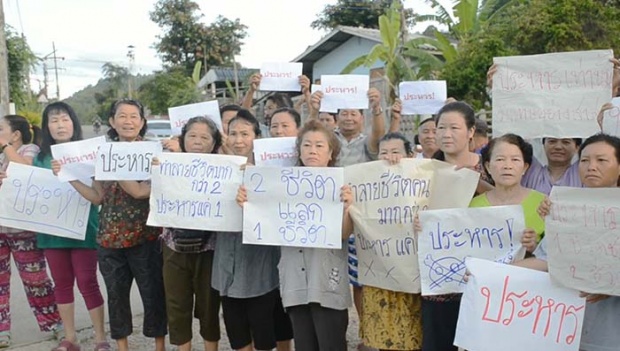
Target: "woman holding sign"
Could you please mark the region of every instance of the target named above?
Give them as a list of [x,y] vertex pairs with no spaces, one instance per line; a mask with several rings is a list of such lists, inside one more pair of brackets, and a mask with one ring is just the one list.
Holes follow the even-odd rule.
[[[348,309],[351,305],[351,295],[348,285],[347,272],[348,268],[346,244],[343,248],[334,250],[315,248],[281,247],[282,256],[279,265],[280,283],[284,306],[287,310],[293,324],[296,351],[333,350],[347,350],[346,333],[348,322]],[[334,134],[316,120],[311,120],[299,132],[296,149],[299,156],[299,165],[309,167],[333,167],[337,161],[340,145]],[[350,187],[344,186],[341,191],[341,199],[344,204],[344,213],[342,231],[342,241],[346,240],[352,232],[353,224],[348,212],[353,199]],[[241,186],[236,200],[242,206],[247,200],[247,190]]]
[[[444,105],[439,111],[436,118],[436,139],[439,150],[434,156],[434,158],[454,165],[461,168],[469,168],[482,174],[476,193],[483,193],[493,188],[490,184],[485,181],[486,177],[481,157],[468,149],[475,132],[475,112],[467,103],[456,101]],[[422,301],[423,351],[441,351],[458,350],[453,345],[460,303],[461,294],[425,296]]]
[[[22,280],[31,309],[34,313],[41,331],[58,333],[63,329],[57,309],[52,282],[48,275],[43,251],[39,250],[36,245],[36,233],[0,226],[0,317],[0,348],[10,347],[11,336],[10,305],[10,282],[11,270],[10,257],[12,253]],[[34,159],[39,152],[38,142],[40,134],[40,129],[30,124],[24,117],[16,115],[8,115],[0,119],[0,185],[3,178],[6,178],[6,171],[10,162],[31,165]]]
[[[597,134],[585,140],[579,150],[579,173],[581,180],[586,188],[616,188],[618,179],[620,175],[620,138],[603,134]],[[587,351],[606,351],[617,350],[620,343],[620,335],[618,331],[618,324],[620,320],[620,297],[616,296],[611,297],[598,294],[583,294],[587,299],[581,339],[580,350]],[[537,258],[530,258],[516,263],[516,265],[548,272],[546,239],[544,238],[534,253]],[[550,214],[551,204],[550,200],[544,200],[539,209],[539,213],[544,217]]]
[[[235,350],[250,351],[255,350],[270,350],[276,347],[274,312],[279,295],[278,290],[279,284],[277,263],[280,256],[278,246],[243,245],[241,233],[218,233],[216,242],[211,281],[213,287],[220,294],[225,326],[231,346]],[[227,142],[234,155],[247,157],[250,164],[253,159],[253,141],[261,136],[260,124],[247,109],[240,109],[236,117],[229,121]]]
[[[200,334],[204,341],[205,351],[217,351],[220,337],[219,311],[220,301],[218,292],[211,288],[211,276],[215,244],[215,232],[176,228],[165,228],[161,237],[163,242],[163,273],[166,296],[166,306],[169,323],[170,343],[178,346],[178,351],[191,351],[191,347],[193,315],[200,320]],[[181,151],[192,153],[217,153],[221,145],[222,138],[214,122],[204,117],[193,117],[183,127],[179,140]],[[158,161],[154,160],[153,165],[158,165]]]
[[[389,290],[366,285],[362,298],[362,306],[363,316],[360,322],[360,327],[364,345],[381,350],[421,350],[422,344],[421,295]],[[402,133],[387,133],[379,142],[379,158],[393,164],[398,164],[402,158],[411,158],[414,154],[411,143]],[[392,109],[393,113],[400,113],[400,102],[396,102]]]
[[544,222],[537,212],[537,208],[544,199],[545,195],[537,191],[526,188],[521,185],[522,178],[532,162],[533,154],[532,146],[520,137],[514,134],[507,134],[492,140],[482,154],[483,163],[487,174],[494,183],[495,188],[474,198],[469,207],[483,207],[513,205],[519,204],[523,207],[525,222],[527,228],[523,234],[521,241],[528,253],[532,253],[544,234]]
[[[55,295],[58,308],[65,330],[65,338],[56,350],[72,351],[78,349],[75,322],[74,287],[76,281],[87,307],[95,333],[96,351],[112,350],[106,339],[104,328],[104,302],[97,279],[97,263],[96,236],[99,224],[99,215],[97,206],[91,205],[88,220],[85,241],[49,235],[40,232],[37,237],[37,246],[44,250],[55,285]],[[51,145],[83,140],[80,122],[71,106],[63,102],[56,102],[47,106],[43,112],[42,124],[43,132],[41,151],[34,161],[35,166],[48,169],[52,169]]]
[[[111,337],[116,340],[119,351],[129,351],[128,337],[133,331],[130,301],[130,290],[135,278],[144,306],[144,317],[143,332],[145,336],[155,338],[156,351],[164,351],[167,326],[162,269],[162,259],[158,239],[162,229],[146,225],[149,209],[150,183],[134,181],[93,181],[91,187],[77,180],[70,183],[86,199],[96,205],[101,205],[99,227],[97,238],[100,270],[105,282],[108,298]],[[114,103],[110,111],[108,136],[114,141],[134,142],[142,139],[146,132],[147,126],[143,108],[139,101],[124,99]],[[55,173],[60,172],[60,163],[54,160],[51,165]]]

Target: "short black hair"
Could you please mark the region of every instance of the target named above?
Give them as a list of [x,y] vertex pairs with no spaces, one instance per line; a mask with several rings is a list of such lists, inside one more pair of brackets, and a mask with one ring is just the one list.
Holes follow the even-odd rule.
[[406,155],[411,155],[413,154],[413,150],[411,141],[408,140],[405,135],[399,132],[391,132],[386,134],[380,139],[379,144],[379,146],[382,142],[392,140],[402,140],[404,145]]
[[108,119],[108,126],[110,127],[107,132],[108,137],[112,140],[117,140],[119,136],[116,130],[111,126],[109,122],[109,118],[114,118],[116,113],[118,109],[121,105],[129,105],[134,106],[138,108],[140,117],[144,122],[143,126],[139,132],[139,136],[142,137],[145,135],[148,127],[143,105],[137,100],[124,98],[118,100],[113,103],[110,109]]
[[546,140],[549,139],[572,139],[575,143],[578,148],[581,144],[583,140],[582,138],[560,138],[544,137],[546,138],[542,138],[542,142],[544,146]]
[[581,144],[578,152],[578,156],[581,157],[582,151],[588,146],[595,143],[602,142],[607,144],[611,146],[615,149],[615,156],[618,163],[620,163],[620,138],[611,135],[600,133],[589,137]]
[[301,128],[301,117],[299,113],[295,109],[288,107],[281,107],[283,108],[279,108],[272,113],[271,115],[272,117],[279,113],[287,113],[292,117],[295,122],[297,128]]
[[227,104],[229,105],[225,105],[220,108],[220,115],[222,115],[226,112],[233,111],[237,112],[242,108],[238,105],[232,104]]
[[193,124],[202,123],[207,125],[210,133],[213,140],[213,150],[209,153],[217,154],[222,144],[222,138],[221,134],[216,125],[212,120],[206,117],[201,116],[197,116],[189,119],[186,124],[182,127],[182,131],[179,137],[179,144],[182,152],[186,152],[185,146],[184,144],[186,135],[190,128]]
[[[260,126],[258,121],[252,113],[246,109],[242,108],[237,111],[237,115],[229,121],[228,126],[230,127],[235,122],[239,121],[243,121],[251,125],[252,125],[256,138],[261,136],[261,131]],[[228,131],[230,132],[230,128]]]
[[496,138],[492,139],[486,147],[482,151],[481,156],[484,167],[485,172],[491,180],[492,179],[491,175],[486,167],[487,162],[490,162],[493,150],[496,146],[498,144],[502,142],[517,146],[520,150],[522,154],[524,163],[528,165],[528,166],[532,164],[533,160],[533,148],[531,144],[527,142],[520,136],[512,133],[508,133]]

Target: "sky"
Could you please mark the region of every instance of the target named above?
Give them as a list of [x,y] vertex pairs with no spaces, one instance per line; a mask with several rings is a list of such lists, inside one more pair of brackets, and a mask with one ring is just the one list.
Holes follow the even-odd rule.
[[[156,0],[3,0],[5,21],[19,33],[23,33],[34,53],[41,58],[53,52],[52,42],[56,48],[58,73],[60,99],[66,98],[90,84],[95,85],[101,77],[101,66],[107,61],[129,68],[128,46],[133,45],[135,59],[132,68],[132,74],[146,74],[161,69],[161,63],[152,45],[163,31],[148,18]],[[329,32],[312,29],[310,24],[327,4],[336,4],[335,0],[193,0],[198,3],[204,16],[201,21],[211,24],[219,14],[231,19],[239,18],[248,28],[241,54],[236,56],[236,60],[246,67],[258,68],[264,62],[287,62],[304,52],[307,47],[316,43]],[[425,4],[424,0],[405,0],[405,7],[413,8],[415,12],[425,14],[432,13],[432,9]],[[49,79],[48,96],[56,97],[56,84],[53,59],[47,59]],[[31,76],[31,88],[37,92],[43,85],[43,70],[40,65]],[[413,31],[422,31],[427,25],[419,25]]]

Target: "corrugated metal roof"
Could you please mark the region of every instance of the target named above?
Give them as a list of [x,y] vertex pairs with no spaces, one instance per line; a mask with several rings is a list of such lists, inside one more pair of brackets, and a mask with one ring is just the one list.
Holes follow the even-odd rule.
[[[339,26],[314,45],[310,46],[300,55],[293,60],[293,62],[300,62],[312,64],[317,61],[336,48],[341,45],[354,36],[364,38],[379,43],[382,41],[380,31],[377,29],[362,28],[346,26]],[[439,53],[436,48],[430,45],[422,45],[421,48],[427,50]],[[407,40],[427,36],[415,33],[413,34],[408,34]]]
[[[201,88],[209,84],[217,82],[223,82],[227,81],[234,82],[235,77],[234,74],[234,69],[230,67],[221,67],[213,66],[202,78],[198,83],[198,87]],[[252,74],[258,72],[258,69],[240,68],[237,71],[238,78],[240,82],[246,82]]]

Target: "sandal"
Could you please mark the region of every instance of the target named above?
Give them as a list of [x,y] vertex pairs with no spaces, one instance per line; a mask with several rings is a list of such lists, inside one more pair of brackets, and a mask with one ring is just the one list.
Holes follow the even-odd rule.
[[106,341],[107,342],[100,342],[95,345],[94,351],[111,351],[112,349],[110,344]]
[[56,348],[52,349],[52,351],[80,351],[80,346],[71,342],[67,340],[63,340]]
[[10,332],[6,331],[4,332],[0,332],[0,348],[2,349],[10,347],[11,343],[11,336]]

